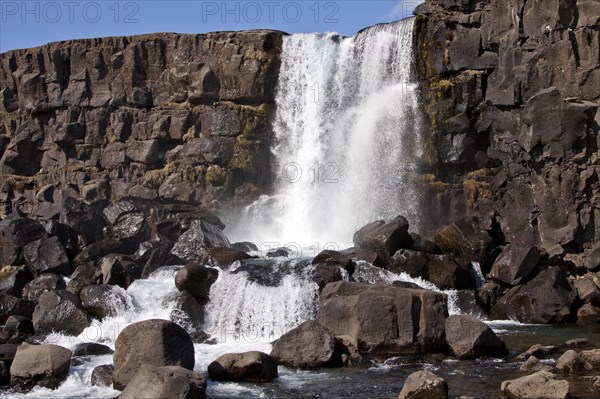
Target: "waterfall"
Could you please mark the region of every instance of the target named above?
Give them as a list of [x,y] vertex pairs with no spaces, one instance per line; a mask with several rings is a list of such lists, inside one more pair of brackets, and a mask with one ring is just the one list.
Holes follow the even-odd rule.
[[272,150],[275,180],[273,196],[264,196],[248,207],[230,235],[237,239],[252,239],[256,242],[295,242],[301,245],[335,243],[340,246],[350,244],[353,233],[363,225],[376,219],[389,219],[399,214],[406,216],[417,229],[419,220],[417,192],[413,184],[416,171],[416,163],[421,151],[417,132],[419,123],[417,85],[412,80],[412,18],[393,23],[375,26],[348,38],[333,34],[295,34],[284,38],[281,67],[276,98],[276,114],[273,125],[275,140]]

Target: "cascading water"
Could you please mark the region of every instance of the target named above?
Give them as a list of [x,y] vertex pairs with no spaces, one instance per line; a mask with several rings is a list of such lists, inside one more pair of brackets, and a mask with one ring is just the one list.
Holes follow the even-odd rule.
[[247,208],[238,225],[229,234],[236,239],[251,239],[257,242],[295,242],[301,245],[335,243],[341,246],[349,244],[353,233],[364,224],[379,219],[389,219],[399,214],[405,215],[417,229],[419,218],[417,192],[413,184],[416,171],[415,162],[421,152],[417,133],[419,122],[417,87],[412,80],[412,18],[390,24],[375,26],[346,39],[335,34],[298,34],[284,38],[282,60],[276,102],[277,108],[274,122],[275,144],[272,151],[275,165],[274,196],[264,196]]

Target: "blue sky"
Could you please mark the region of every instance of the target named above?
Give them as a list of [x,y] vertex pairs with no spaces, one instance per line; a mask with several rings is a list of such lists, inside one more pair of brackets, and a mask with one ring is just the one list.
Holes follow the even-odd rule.
[[283,30],[290,33],[325,32],[333,31],[349,36],[363,28],[378,23],[391,21],[410,16],[413,9],[423,0],[300,0],[292,1],[262,0],[258,1],[248,0],[235,1],[225,0],[208,1],[204,0],[171,1],[161,0],[105,0],[87,1],[65,0],[48,1],[0,0],[0,52],[21,48],[32,47],[55,41],[83,38],[128,35],[157,32],[200,33],[221,30],[237,30],[266,28]]

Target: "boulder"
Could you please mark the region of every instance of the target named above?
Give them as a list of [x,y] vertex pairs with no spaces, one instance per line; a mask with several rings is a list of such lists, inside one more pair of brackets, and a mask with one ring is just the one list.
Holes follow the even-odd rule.
[[194,348],[190,337],[185,330],[173,322],[155,319],[130,324],[118,336],[115,345],[115,351],[113,355],[114,367],[113,379],[115,389],[124,389],[143,363],[160,367],[173,365],[192,370],[194,366]]
[[76,268],[67,284],[67,290],[75,294],[75,295],[79,295],[81,290],[89,285],[98,284],[102,283],[103,276],[102,275],[101,270],[97,269],[92,262],[88,262]]
[[534,398],[557,399],[568,399],[570,396],[570,387],[569,382],[561,379],[554,374],[548,371],[543,370],[527,376],[502,382],[501,387],[501,391],[518,398]]
[[107,317],[114,317],[121,311],[128,308],[129,305],[126,297],[116,289],[110,286],[100,285],[90,285],[81,290],[80,295],[81,302],[84,308],[92,315],[100,319],[103,319]]
[[348,256],[339,252],[331,250],[324,250],[315,257],[312,261],[314,268],[312,272],[312,279],[319,287],[319,292],[329,283],[342,280],[344,271],[351,276],[355,269],[355,262]]
[[336,282],[327,285],[321,294],[319,308],[319,323],[337,336],[348,336],[351,343],[361,353],[376,353],[389,354],[435,352],[443,350],[446,346],[444,339],[444,322],[448,315],[446,294],[421,289],[392,286],[380,286],[360,283]]
[[92,372],[91,379],[91,385],[96,386],[110,387],[113,383],[112,374],[113,376],[114,368],[112,364],[108,364],[106,365],[101,365],[94,368]]
[[114,239],[105,239],[100,241],[92,243],[86,247],[75,257],[74,262],[77,266],[83,265],[87,262],[95,262],[104,257],[110,254],[117,253],[123,248],[123,244],[119,241]]
[[244,241],[242,242],[238,242],[231,244],[231,248],[235,249],[235,250],[247,253],[252,252],[258,252],[259,248],[256,244],[251,242]]
[[400,273],[404,272],[413,277],[418,277],[427,278],[428,274],[428,266],[429,258],[425,253],[412,250],[400,249],[394,254],[390,260],[388,268],[391,271],[395,273]]
[[342,355],[348,356],[348,350],[344,346],[331,332],[314,320],[309,320],[281,336],[274,344],[270,355],[277,363],[285,366],[306,369],[322,367],[339,367],[343,365]]
[[590,343],[589,339],[585,338],[576,338],[569,340],[565,341],[565,346],[571,348],[576,348],[585,347],[589,345],[590,345]]
[[496,304],[497,302],[502,296],[504,290],[501,285],[493,281],[488,281],[479,288],[476,292],[476,300],[479,305],[484,309],[489,312],[492,306]]
[[15,315],[25,316],[26,317],[31,318],[33,314],[35,307],[35,303],[30,301],[19,298],[9,295],[4,294],[0,294],[0,324],[4,324],[9,317]]
[[38,222],[32,219],[20,216],[19,214],[13,214],[0,222],[0,266],[22,264],[22,255],[23,247],[29,243],[46,236],[46,232],[43,226]]
[[182,326],[191,326],[196,329],[201,329],[204,324],[204,307],[193,297],[188,292],[184,291],[174,293],[165,298],[163,305],[168,306],[175,305],[173,310],[171,313],[171,320]]
[[51,273],[45,273],[40,275],[27,284],[23,289],[22,294],[23,299],[28,299],[26,300],[37,302],[42,293],[59,290],[64,290],[66,287],[66,283],[62,276]]
[[21,297],[24,287],[34,278],[31,272],[26,266],[4,266],[0,273],[0,293],[10,295],[16,297]]
[[530,276],[532,272],[535,268],[540,258],[539,252],[537,248],[532,246],[524,246],[509,244],[501,252],[494,262],[491,270],[487,277],[488,279],[492,279],[505,284],[513,286],[521,284],[526,279]]
[[504,341],[497,336],[488,325],[473,317],[464,315],[453,315],[445,320],[446,339],[452,351],[458,359],[470,359],[480,357],[501,357],[506,356],[508,352]]
[[119,398],[124,399],[168,398],[179,399],[206,399],[206,383],[205,379],[193,371],[177,366],[165,366],[159,367],[148,364],[144,364],[139,369],[125,388]]
[[488,270],[493,261],[493,253],[495,245],[494,240],[486,230],[482,228],[479,222],[476,218],[462,218],[436,232],[433,237],[435,243],[442,249],[443,253],[449,254],[472,261],[476,261],[480,263],[483,271]]
[[22,336],[33,335],[35,331],[34,330],[32,322],[30,318],[18,315],[9,316],[4,325],[3,331],[8,333],[12,335],[18,335]]
[[32,318],[33,323],[36,333],[48,334],[52,332],[58,332],[70,335],[76,336],[82,333],[84,329],[90,325],[90,319],[88,315],[85,311],[78,297],[70,292],[63,290],[58,290],[44,293],[40,296]]
[[111,254],[104,257],[98,262],[98,266],[101,272],[102,278],[102,283],[105,285],[116,285],[126,289],[135,279],[126,271],[126,261],[124,256],[115,254]]
[[42,238],[31,242],[25,245],[23,252],[25,261],[30,270],[36,277],[44,273],[53,273],[65,276],[71,275],[74,269],[58,237],[50,237],[48,238]]
[[594,281],[591,277],[583,277],[585,278],[578,279],[574,281],[574,286],[580,299],[586,304],[590,304],[596,307],[600,307],[600,290]]
[[199,303],[204,304],[208,301],[210,292],[210,287],[218,279],[218,271],[199,264],[188,264],[178,271],[175,278],[175,285],[179,291],[186,291],[196,299]]
[[208,366],[208,374],[213,381],[239,381],[260,383],[261,382],[268,382],[273,380],[278,377],[277,364],[273,358],[262,352],[252,351],[250,352],[227,354],[221,356]]
[[191,222],[189,227],[178,239],[170,253],[177,256],[187,262],[197,262],[202,263],[208,256],[208,248],[229,248],[230,244],[227,238],[223,233],[219,226],[215,225],[204,220],[194,219]]
[[55,345],[31,345],[27,343],[23,343],[18,349],[10,369],[11,377],[11,386],[23,389],[29,389],[37,385],[52,389],[57,387],[61,382],[65,380],[68,374],[71,360],[71,351],[65,348]]
[[558,346],[551,345],[545,346],[540,344],[536,344],[531,346],[528,350],[520,354],[516,358],[519,360],[526,360],[532,356],[540,357],[547,356],[558,351]]
[[541,370],[550,371],[550,373],[553,369],[552,367],[541,362],[538,358],[534,356],[530,356],[521,366],[519,370],[526,372],[536,372]]
[[143,269],[141,274],[141,278],[147,278],[155,271],[162,267],[167,266],[182,265],[186,263],[178,257],[172,254],[164,249],[160,248],[156,248],[151,250],[144,263],[143,263]]
[[409,224],[405,217],[399,216],[387,223],[381,220],[373,222],[366,225],[354,234],[353,239],[354,246],[361,249],[370,250],[376,252],[380,257],[386,261],[400,249],[406,248],[410,248],[412,244],[412,238],[408,232]]
[[115,352],[107,346],[97,343],[81,343],[76,346],[73,350],[73,356],[92,356],[107,355],[112,354]]
[[572,350],[568,350],[556,361],[555,366],[559,371],[574,373],[572,372],[588,371],[592,369],[592,365],[585,361],[576,351]]
[[592,377],[592,385],[591,390],[595,392],[599,392],[600,394],[600,376],[596,376]]
[[410,233],[412,241],[411,250],[431,254],[442,254],[442,250],[438,245],[431,241],[422,237],[415,233]]
[[380,257],[377,252],[365,249],[352,247],[354,248],[345,249],[340,251],[340,253],[349,257],[355,262],[364,261],[378,267],[384,268],[387,264],[387,258]]
[[589,304],[585,304],[577,311],[577,324],[582,325],[595,325],[600,324],[600,308],[595,307]]
[[471,271],[469,262],[465,259],[455,258],[445,255],[432,255],[427,265],[427,279],[434,284],[440,289],[476,289],[476,283]]
[[209,255],[216,264],[221,266],[225,266],[239,260],[249,259],[253,257],[247,254],[247,253],[230,248],[211,248],[207,251]]
[[413,373],[409,375],[404,384],[398,398],[401,399],[448,399],[448,386],[445,380],[426,370],[422,370]]
[[5,344],[0,344],[0,361],[6,362],[9,366],[11,365],[14,360],[17,351],[21,344],[15,343],[9,343]]
[[524,323],[544,324],[555,323],[565,323],[574,321],[573,306],[576,299],[575,289],[562,270],[558,267],[552,267],[541,272],[525,286],[518,286],[513,288],[498,301],[491,309],[491,316],[495,319],[508,319],[517,320]]
[[579,355],[580,355],[583,360],[590,364],[596,369],[600,369],[600,349],[590,349],[592,350],[587,350],[581,351]]
[[599,268],[600,268],[600,243],[597,243],[592,249],[586,257],[583,264],[585,268],[586,268],[591,271],[595,270]]

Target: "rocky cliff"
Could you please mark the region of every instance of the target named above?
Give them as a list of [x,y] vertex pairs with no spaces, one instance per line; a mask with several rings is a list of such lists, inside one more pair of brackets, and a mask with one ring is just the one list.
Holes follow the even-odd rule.
[[417,8],[414,36],[419,74],[422,79],[424,112],[428,121],[424,134],[426,173],[422,176],[425,192],[424,199],[431,223],[445,223],[465,215],[482,217],[485,226],[506,242],[538,246],[551,256],[581,252],[600,239],[600,166],[598,158],[600,111],[600,2],[596,0],[550,0],[541,2],[529,0],[429,0]]
[[243,32],[222,32],[194,35],[163,34],[70,41],[0,54],[0,218],[17,209],[47,217],[58,211],[62,198],[75,197],[89,202],[127,198],[147,200],[156,198],[198,204],[211,209],[222,199],[251,197],[269,186],[270,118],[278,72],[282,33],[274,31],[247,31]]

